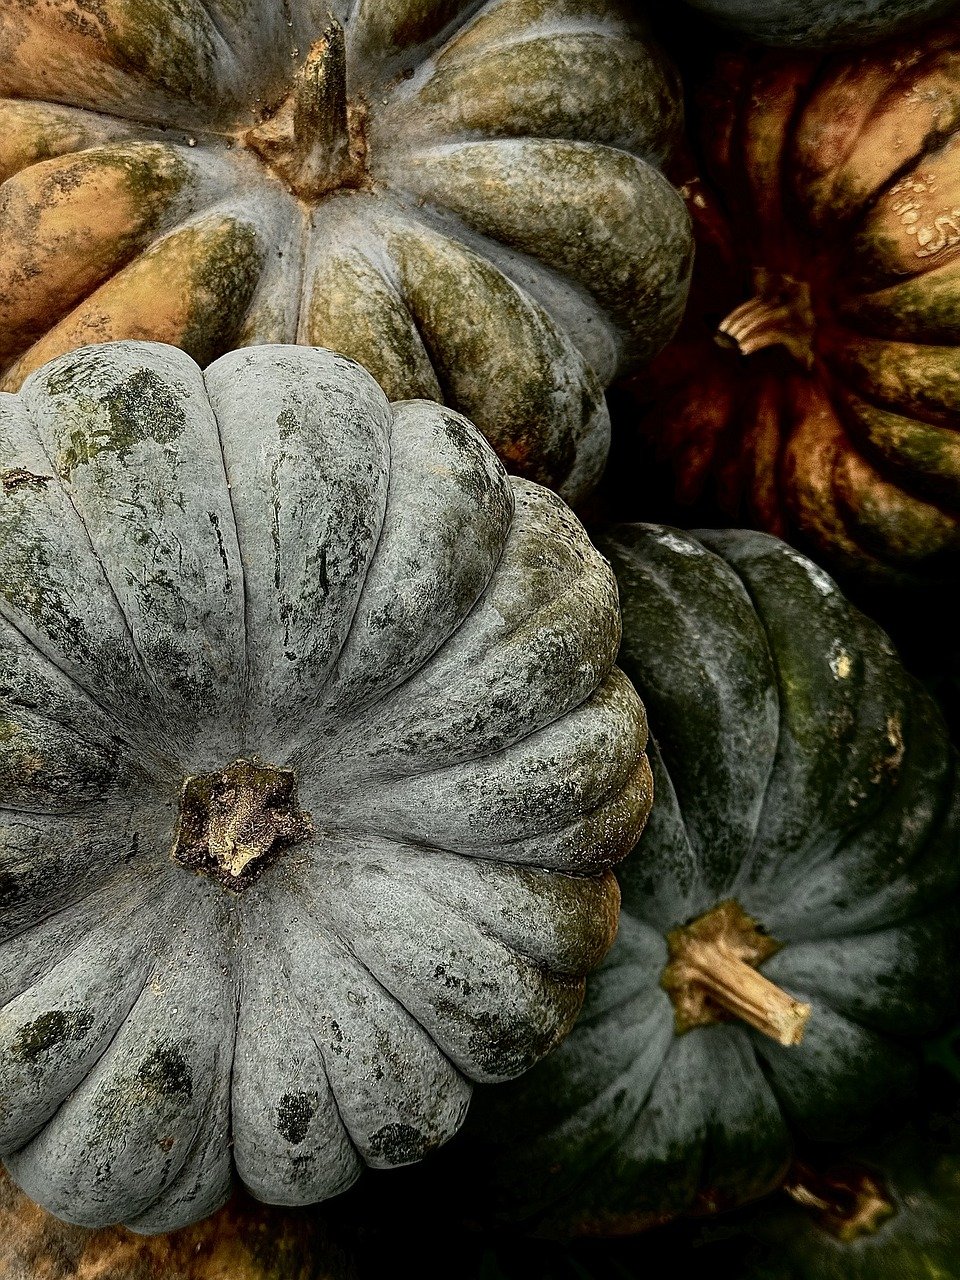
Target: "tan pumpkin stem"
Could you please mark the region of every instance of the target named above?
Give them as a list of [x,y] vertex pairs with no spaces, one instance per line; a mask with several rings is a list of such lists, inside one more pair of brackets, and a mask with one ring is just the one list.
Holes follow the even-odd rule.
[[813,362],[813,335],[815,322],[809,286],[804,282],[787,277],[774,277],[758,272],[756,296],[734,309],[718,326],[716,340],[721,345],[733,347],[745,356],[779,344],[786,347],[798,362],[809,368]]
[[290,92],[271,117],[244,135],[244,140],[300,197],[314,201],[340,188],[361,186],[365,176],[364,112],[362,103],[348,103],[345,39],[342,25],[331,15],[326,27],[297,72]]
[[794,999],[757,971],[756,966],[779,950],[779,944],[763,932],[736,901],[722,903],[694,921],[671,932],[667,939],[670,961],[662,974],[661,985],[670,995],[675,1007],[675,1023],[678,1034],[723,1020],[739,1019],[784,1046],[800,1044],[812,1007]]
[[820,1227],[846,1244],[876,1232],[882,1224],[895,1214],[896,1208],[886,1188],[874,1173],[864,1168],[856,1167],[824,1174],[798,1162],[794,1167],[783,1188],[787,1195],[810,1211]]

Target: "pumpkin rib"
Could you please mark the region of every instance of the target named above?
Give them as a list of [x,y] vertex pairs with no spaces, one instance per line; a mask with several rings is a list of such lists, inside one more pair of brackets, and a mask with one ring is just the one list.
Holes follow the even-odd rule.
[[[133,959],[128,953],[125,971],[139,968],[139,975],[119,1008],[125,1006],[115,1018],[116,1025],[98,1052],[84,1059],[84,1066],[80,1074],[80,1082],[95,1071],[108,1052],[127,1018],[153,976],[154,970],[150,955],[150,948],[156,945],[160,929],[155,914],[151,921],[151,935],[137,949],[133,949]],[[46,971],[35,979],[0,1009],[0,1017],[6,1014],[9,1007],[48,980],[56,969],[68,964],[94,935],[107,931],[109,927],[115,927],[115,923],[104,918],[100,923],[80,936],[75,947],[65,953]],[[36,1125],[16,1152],[28,1146],[42,1129],[55,1120],[57,1114],[79,1084],[75,1084],[66,1088],[59,1103]],[[138,901],[134,898],[126,906],[132,911],[147,904]],[[128,925],[132,922],[128,919],[124,923]]]
[[[249,597],[246,568],[231,479],[220,421],[211,404],[211,416],[215,424],[227,493],[227,498],[232,516],[234,536],[238,550],[238,562],[241,579],[241,594],[243,614],[243,670],[241,681],[239,740],[245,743],[247,738],[247,719],[249,702],[247,692],[251,677],[249,655],[250,640],[248,622],[248,609]],[[204,389],[210,404],[209,390],[204,371],[202,375]]]
[[[415,881],[415,888],[436,905],[452,913],[459,921],[483,936],[488,941],[504,949],[542,975],[562,984],[581,983],[582,979],[552,968],[546,963],[496,934],[491,927],[478,920],[470,919],[456,908],[455,904],[435,891],[428,885],[420,881]],[[418,843],[418,847],[470,861],[470,855],[438,845],[422,845]],[[414,846],[398,838],[382,837],[392,849],[414,850]],[[342,934],[338,934],[340,939],[364,968],[368,968]],[[381,982],[388,994],[403,1007],[408,1008],[401,999]],[[599,879],[594,875],[574,875],[573,879]],[[463,1068],[454,1063],[458,1070],[462,1072]],[[331,919],[331,929],[337,927]],[[368,836],[380,834],[367,832]]]
[[[307,1041],[312,1047],[317,1070],[316,1075],[310,1072],[310,1083],[325,1084],[324,1101],[330,1103],[335,1122],[333,1134],[325,1133],[325,1142],[315,1144],[315,1152],[321,1147],[325,1148],[325,1169],[335,1162],[328,1151],[332,1140],[337,1141],[336,1165],[340,1175],[336,1182],[336,1189],[344,1190],[355,1182],[362,1172],[363,1160],[350,1135],[328,1072],[324,1052],[314,1024],[293,981],[290,957],[286,948],[281,945],[270,949],[273,969],[285,981],[281,996],[279,984],[272,982],[267,990],[277,993],[267,1002],[286,1000]],[[252,1178],[248,1178],[250,1160],[244,1149],[250,1141],[250,1134],[244,1113],[246,1104],[242,1094],[237,1092],[237,1066],[242,1072],[239,1078],[241,1087],[249,1087],[247,1076],[255,1092],[260,1096],[260,1081],[255,1060],[252,1069],[237,1054],[231,1076],[231,1131],[234,1136],[234,1155],[238,1179],[254,1195]],[[275,1098],[278,1091],[294,1083],[303,1084],[303,1067],[297,1067],[287,1080],[274,1082],[271,1092]],[[317,1199],[321,1189],[314,1181],[310,1186],[311,1200]],[[264,1174],[260,1172],[257,1188],[265,1200]],[[241,985],[249,966],[241,957]],[[258,1007],[255,999],[251,1002],[249,994],[245,1003],[247,1010]],[[290,1156],[290,1165],[295,1167],[300,1159],[298,1153]],[[266,940],[262,932],[255,935],[261,949]],[[329,1177],[321,1190],[325,1193],[330,1191]],[[296,1198],[299,1204],[307,1198],[299,1193]],[[241,1152],[240,1160],[235,1156],[239,1145]],[[242,1029],[242,1021],[238,1026],[238,1034]],[[269,918],[270,912],[262,913]],[[270,932],[268,923],[265,932]]]
[[[505,952],[520,969],[525,971],[543,986],[553,990],[549,994],[573,996],[576,1008],[570,1011],[562,1023],[555,1019],[548,1043],[538,1038],[535,1050],[537,1057],[546,1054],[562,1040],[573,1024],[582,1004],[585,991],[585,977],[560,972],[527,955],[495,934],[480,921],[468,919],[459,913],[455,913],[458,920],[467,926],[468,931],[491,945],[492,950]],[[432,1032],[423,1017],[431,1015],[429,1008],[419,1013],[410,1008],[406,997],[398,993],[399,980],[390,981],[387,976],[374,978],[370,963],[337,925],[334,912],[322,903],[321,912],[355,961],[368,975],[421,1029],[457,1073],[475,1081],[504,1080],[502,1071],[491,1076],[480,1060],[458,1059],[440,1040],[438,1032]],[[438,897],[425,883],[415,882],[416,891],[442,911],[452,911],[451,904]],[[441,1012],[437,1006],[431,1016],[439,1017]],[[519,1070],[527,1070],[530,1064],[528,1060]],[[463,1004],[470,1003],[463,997]],[[477,953],[471,951],[471,959]]]
[[[148,1066],[155,1051],[164,1047],[163,1036],[154,1041],[154,1050],[146,1057],[147,1039],[133,1040],[141,1006],[152,1001],[155,1006],[159,995],[153,984],[173,975],[172,991],[179,1004],[169,1011],[179,1020],[181,1030],[188,1011],[178,1008],[186,995],[184,981],[189,975],[189,965],[180,949],[175,946],[161,953],[148,972],[148,978],[139,999],[111,1041],[111,1050],[64,1101],[57,1113],[62,1126],[72,1114],[86,1127],[106,1120],[104,1111],[95,1104],[130,1077],[117,1071],[119,1067],[133,1066],[141,1080],[140,1071]],[[89,1225],[90,1200],[82,1211],[73,1207],[82,1201],[83,1190],[76,1186],[75,1174],[83,1168],[81,1150],[57,1147],[49,1121],[27,1145],[14,1154],[5,1156],[5,1164],[20,1185],[30,1189],[38,1175],[49,1191],[52,1183],[53,1196],[63,1195],[64,1202],[57,1201],[61,1216]],[[204,1076],[213,1067],[222,1075],[223,1054],[216,1051],[213,1040],[194,1042],[188,1060],[180,1053],[180,1062],[190,1082],[186,1100],[178,1086],[179,1102],[175,1110],[168,1090],[162,1090],[169,1112],[165,1122],[172,1123],[172,1114],[181,1126],[191,1110],[202,1120],[203,1110],[192,1090],[192,1084],[203,1078],[197,1070],[196,1052],[203,1057]],[[96,1169],[92,1174],[93,1187],[100,1183],[94,1198],[97,1217],[104,1212],[103,1193],[105,1185],[109,1204],[125,1193],[126,1180],[122,1167],[118,1172],[110,1167],[109,1156],[122,1156],[128,1142],[133,1136],[128,1130],[121,1139],[118,1133],[110,1131],[108,1144],[99,1147]],[[162,1196],[172,1183],[167,1173],[180,1153],[176,1143],[171,1149],[177,1153],[160,1171],[164,1148],[154,1158],[157,1162],[152,1169],[147,1165],[137,1172],[137,1190],[141,1195],[145,1179],[152,1179]],[[137,1115],[136,1098],[118,1099],[113,1096],[112,1120],[125,1113]],[[195,1128],[177,1165],[178,1173],[188,1161],[196,1134]],[[233,940],[228,936],[222,940],[222,955],[233,955]],[[157,1197],[148,1195],[133,1216],[146,1212]],[[191,1029],[209,1031],[206,1020],[193,1019]],[[223,907],[211,899],[211,909],[202,922],[209,927],[213,909]],[[181,889],[182,901],[189,901],[191,885],[187,881]],[[201,931],[193,925],[192,942],[197,943]],[[185,911],[181,921],[192,921],[190,911]],[[141,1146],[142,1156],[154,1155],[152,1151]],[[209,996],[213,988],[212,975],[205,996]],[[231,979],[226,978],[223,985],[231,985]],[[210,951],[202,947],[205,958]],[[212,935],[212,931],[204,936],[204,941]],[[161,1024],[161,1032],[170,1030]]]
[[[747,594],[765,637],[767,650],[777,686],[778,724],[778,735],[774,758],[774,765],[771,769],[757,827],[750,847],[755,848],[760,824],[770,802],[769,786],[776,773],[775,765],[778,760],[788,723],[784,712],[789,700],[785,696],[786,681],[777,649],[773,642],[762,601],[736,563],[724,558],[724,562],[741,581]],[[837,842],[837,849],[846,843],[848,839],[860,837],[863,827],[873,818],[877,817],[876,812],[866,819],[864,814],[857,812],[851,816],[851,825],[848,833]],[[855,738],[861,727],[860,720],[854,720],[847,726],[846,735],[848,739]],[[809,848],[793,851],[802,854],[809,852]]]
[[[537,637],[541,632],[543,615],[551,611],[569,617],[571,612],[561,607],[584,591],[584,584],[592,585],[591,572],[601,574],[604,593],[612,586],[612,571],[602,569],[599,555],[588,541],[581,528],[577,544],[588,558],[590,568],[571,583],[568,576],[562,590],[552,593],[538,605],[532,617],[521,618],[508,630],[500,630],[485,639],[482,657],[508,648],[522,629]],[[486,596],[482,596],[454,633],[432,653],[428,661],[395,686],[376,705],[379,710],[378,722],[387,706],[393,707],[400,703],[414,681],[424,679],[435,673],[443,660],[448,659],[447,647],[473,621],[475,612],[485,607]],[[515,740],[522,743],[544,728],[555,723],[567,712],[553,705],[529,719]],[[527,529],[523,527],[522,505],[518,504],[499,563],[506,563],[508,568],[507,553],[512,538],[518,540],[532,528],[544,529],[551,526],[536,512]],[[375,764],[366,774],[365,778],[390,777],[396,776],[398,780],[415,779],[433,770],[418,763],[412,770],[395,774],[396,762],[387,766]],[[589,687],[579,682],[572,700],[568,697],[563,706],[573,711],[591,698],[605,679],[602,673]],[[478,749],[475,744],[464,759],[468,762],[485,759],[509,747],[514,740],[511,730],[504,744]],[[590,621],[595,629],[598,618],[606,616],[602,600],[597,600],[597,591],[585,593],[591,606]],[[602,636],[595,639],[595,647],[604,642],[604,655],[609,657],[611,666],[616,643]],[[533,487],[528,482],[510,476],[511,491],[522,494]],[[554,497],[544,499],[548,491],[538,490],[538,500],[547,502],[550,510],[561,503]],[[369,708],[365,714],[367,725],[375,708]],[[357,717],[354,723],[362,729],[362,717]],[[608,665],[602,658],[598,664],[606,670]],[[451,752],[448,746],[444,758],[449,758]],[[547,718],[541,724],[540,716],[545,714]],[[376,733],[376,722],[370,732]],[[498,744],[499,737],[490,740]],[[495,582],[495,572],[490,581]]]
[[[550,1199],[541,1199],[531,1213],[529,1200],[524,1207],[525,1227],[536,1227],[540,1218],[559,1212],[563,1217],[565,1201],[574,1200],[572,1208],[575,1214],[579,1190],[585,1183],[589,1185],[592,1176],[603,1177],[602,1170],[611,1155],[617,1151],[629,1137],[634,1136],[643,1119],[643,1113],[658,1084],[666,1072],[675,1045],[667,1044],[656,1069],[648,1080],[645,1091],[638,1091],[630,1097],[630,1117],[617,1116],[617,1129],[611,1127],[601,1145],[588,1153],[578,1151],[579,1166],[571,1171],[566,1180],[557,1184],[551,1181]],[[624,1084],[629,1084],[646,1066],[643,1055],[639,1053],[634,1060],[605,1084],[602,1093],[587,1100],[586,1107],[603,1115],[605,1100],[620,1093]],[[577,1113],[570,1115],[565,1113],[558,1128],[549,1136],[562,1142],[564,1128],[580,1119]],[[656,1018],[657,1010],[653,1007],[639,1026],[645,1026]],[[574,1229],[575,1234],[592,1234],[581,1221]],[[578,1021],[577,1028],[585,1025]],[[553,1193],[556,1187],[560,1194]]]
[[[124,1024],[124,1020],[120,1020],[117,1027],[106,1044],[103,1052],[97,1060],[97,1067],[112,1047]],[[72,1094],[72,1089],[60,1103],[45,1123],[45,1125],[53,1122]],[[148,968],[140,993],[141,995],[146,988],[151,976]],[[23,1148],[19,1148],[15,1154],[20,1154],[33,1140],[34,1134],[27,1142]],[[10,1169],[7,1163],[9,1156],[5,1155],[3,1159],[4,1166]]]
[[[92,692],[79,682],[75,676],[61,666],[9,617],[2,595],[0,595],[0,620],[41,662],[55,673],[55,679],[63,680],[107,722],[121,741],[124,748],[132,754],[142,752],[144,764],[150,763],[165,772],[170,767],[146,741],[141,741],[139,733],[129,733],[129,727],[118,715],[96,700]],[[15,808],[11,812],[21,812]]]
[[[391,188],[406,211],[430,230],[446,237],[453,236],[511,282],[532,302],[543,309],[560,330],[569,329],[571,343],[598,372],[598,376],[612,374],[615,364],[613,349],[620,339],[620,330],[581,281],[565,275],[552,263],[536,257],[526,250],[511,246],[471,224],[458,212],[437,206],[411,204],[406,194],[398,188]],[[586,335],[580,332],[581,328],[600,331],[605,337],[604,347],[611,350],[603,354],[583,351],[579,343]],[[582,308],[582,316],[574,329],[575,311]],[[572,308],[569,316],[564,314],[564,304]],[[596,333],[590,333],[591,342],[597,342]]]
[[[545,723],[536,725],[527,732],[505,744],[478,751],[466,760],[459,760],[436,767],[421,768],[418,764],[413,772],[398,774],[394,771],[369,774],[363,777],[362,784],[365,788],[402,788],[405,784],[435,778],[453,777],[467,766],[488,766],[512,753],[530,746],[531,740],[539,735],[548,733],[558,721],[587,708],[588,704],[600,698],[605,692],[611,700],[615,691],[611,687],[614,682],[608,677],[589,690],[583,698],[569,705]],[[627,786],[637,767],[635,758],[624,756],[617,766],[617,772],[609,774],[614,780],[596,802],[585,813],[592,813],[604,805]],[[515,637],[507,636],[503,639],[507,644]],[[563,604],[566,593],[557,598]],[[628,684],[624,679],[621,690]],[[347,825],[344,830],[354,829]]]
[[[52,892],[48,884],[45,900],[43,896],[43,881],[38,887],[35,876],[21,885],[13,904],[6,906],[0,938],[0,953],[32,931],[47,928],[56,917],[70,911],[109,889],[116,883],[122,890],[124,881],[130,879],[127,872],[128,862],[126,855],[121,855],[123,864],[108,868],[106,878],[91,885],[83,872],[89,870],[89,863],[85,860],[81,865],[79,856],[75,854],[79,869],[79,874],[69,874],[69,868],[61,868],[56,890]],[[65,891],[66,900],[59,906],[47,910],[43,906],[38,917],[35,912],[36,905],[56,896],[56,892],[61,890],[64,883],[68,886]],[[21,821],[20,826],[28,830],[39,825],[35,820],[43,815],[25,814],[13,816],[32,819],[33,823]],[[82,850],[84,836],[82,832],[75,840]],[[13,864],[14,870],[21,870],[23,858]],[[24,915],[24,905],[28,903],[32,914]],[[137,854],[135,848],[131,853],[130,860]]]
[[[213,1073],[209,1092],[199,1113],[196,1128],[187,1148],[185,1157],[176,1175],[162,1186],[156,1197],[131,1220],[129,1229],[133,1231],[143,1230],[151,1235],[150,1226],[157,1220],[151,1217],[151,1212],[162,1199],[171,1198],[177,1207],[175,1188],[182,1182],[185,1172],[189,1175],[192,1163],[199,1150],[204,1155],[204,1126],[208,1129],[206,1141],[218,1136],[221,1119],[230,1124],[231,1092],[237,1023],[234,1018],[232,1037],[229,1050],[229,1066],[224,1087],[221,1074]],[[233,1162],[231,1156],[221,1150],[220,1160],[226,1175],[221,1186],[214,1186],[212,1199],[209,1189],[198,1207],[196,1193],[185,1197],[190,1206],[190,1212],[193,1222],[200,1216],[205,1217],[223,1207],[230,1195]],[[212,1112],[211,1104],[219,1086],[225,1105],[218,1114]],[[230,950],[234,960],[234,992],[239,988],[239,967],[237,963],[235,946]],[[235,1002],[235,1015],[238,1008]]]
[[72,494],[70,485],[64,482],[57,465],[46,446],[35,420],[28,414],[36,438],[52,472],[55,484],[66,499],[76,518],[77,524],[86,539],[87,547],[100,572],[110,598],[114,604],[128,644],[142,675],[151,687],[163,696],[163,691],[152,668],[148,665],[135,637],[130,620],[124,610],[107,568],[96,548],[91,532]]
[[[746,584],[733,566],[712,547],[697,542],[701,531],[683,531],[650,524],[614,525],[606,531],[602,542],[604,553],[627,575],[633,566],[630,559],[620,551],[622,547],[630,548],[631,530],[638,529],[646,536],[654,536],[675,555],[694,554],[709,559],[715,575],[721,575],[733,584],[737,584],[756,612],[756,608]],[[643,565],[645,578],[653,582],[658,596],[672,604],[678,614],[694,632],[700,626],[696,611],[703,605],[695,594],[688,594],[676,585],[676,569],[668,563],[660,574],[651,556]],[[694,834],[687,820],[685,805],[680,802],[664,750],[665,745],[672,756],[675,751],[674,743],[656,744],[665,779],[676,798],[675,817],[680,823],[692,860],[709,866],[711,850],[702,843],[706,837],[703,833]],[[778,735],[769,756],[765,782],[758,797],[747,845],[753,847],[766,804],[769,786],[774,776],[783,727],[781,689],[777,682],[771,691],[776,699]],[[769,636],[762,624],[760,630],[771,674],[776,678],[776,669]],[[627,617],[623,630],[629,631],[630,621]],[[651,922],[652,927],[659,927],[661,921]]]
[[[344,938],[337,924],[329,918],[322,902],[315,901],[306,908],[316,923],[318,916],[335,937],[337,943],[365,976],[370,985],[382,995],[388,1003],[395,1005],[416,1026],[418,1030],[452,1072],[467,1085],[468,1098],[472,1092],[472,1081],[465,1077],[448,1055],[442,1045],[432,1037],[417,1017],[396,997],[355,952],[349,940]],[[301,995],[294,981],[289,954],[284,947],[284,960],[290,982],[290,991],[303,1010],[306,1024],[314,1035],[314,1024],[308,1012],[303,1008]],[[337,1110],[344,1127],[362,1163],[366,1160],[355,1132],[345,1118],[335,1090],[331,1089]],[[328,1058],[321,1043],[317,1040],[317,1048],[329,1077]]]
[[[6,949],[9,943],[20,941],[26,933],[40,929],[54,921],[58,917],[82,905],[98,895],[104,898],[112,897],[118,881],[124,878],[127,868],[119,868],[103,882],[92,887],[89,891],[70,901],[66,901],[53,910],[33,921],[25,928],[0,942],[0,950]],[[0,1010],[48,974],[51,970],[43,969],[14,995],[0,999]],[[77,950],[91,929],[88,928],[78,932],[76,942],[61,958],[71,955]],[[110,909],[105,907],[102,915],[93,927],[98,928],[105,923]],[[136,886],[129,900],[137,901]],[[54,960],[51,968],[61,961]]]
[[[74,1091],[71,1088],[44,1123],[15,1154],[20,1154],[33,1140],[44,1127],[54,1121],[64,1105],[68,1102]],[[96,1069],[106,1056],[123,1028],[126,1018],[119,1019],[117,1026],[106,1042],[103,1051],[97,1058],[92,1070]],[[144,966],[144,975],[139,994],[129,1007],[132,1009],[144,992],[154,973],[153,968],[148,961]],[[8,1155],[4,1154],[3,1163],[7,1164]]]
[[230,57],[237,66],[242,66],[242,61],[237,51],[228,37],[221,16],[218,11],[216,0],[193,0],[206,16],[211,27],[226,49]]
[[[882,483],[891,484],[895,479],[896,488],[909,500],[925,508],[931,509],[946,520],[951,518],[950,504],[954,496],[936,484],[932,489],[924,488],[925,474],[918,468],[911,469],[906,462],[899,464],[869,439],[865,431],[849,427],[850,414],[838,397],[838,389],[831,385],[828,389],[828,399],[844,434],[855,439],[864,462]],[[849,394],[883,413],[897,415],[895,410],[866,388],[862,391],[858,388]],[[960,442],[960,433],[943,422],[936,422],[914,415],[915,420],[929,427],[935,432],[947,431]],[[855,529],[856,510],[847,510],[847,504],[838,501],[838,508],[845,521],[848,532],[852,535]],[[936,482],[940,478],[933,470],[930,477]]]

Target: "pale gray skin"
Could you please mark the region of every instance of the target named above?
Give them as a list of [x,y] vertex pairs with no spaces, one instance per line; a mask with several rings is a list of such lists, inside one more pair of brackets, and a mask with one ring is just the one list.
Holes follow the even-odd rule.
[[773,46],[819,48],[859,47],[904,32],[957,9],[957,0],[690,0],[694,7],[756,41]]
[[[169,1231],[209,1214],[227,1198],[234,1169],[260,1199],[288,1205],[315,1202],[347,1188],[366,1163],[382,1167],[411,1162],[452,1135],[463,1121],[473,1082],[515,1077],[558,1042],[580,1010],[584,976],[612,942],[619,894],[607,866],[632,846],[651,802],[643,705],[614,664],[621,629],[613,574],[561,500],[530,482],[511,480],[477,430],[453,411],[424,401],[392,405],[362,368],[325,350],[266,346],[227,355],[204,372],[184,353],[161,344],[121,342],[63,355],[0,400],[0,1149],[17,1184],[58,1216],[90,1227],[120,1221],[140,1232]],[[277,854],[241,893],[171,859],[183,778],[223,768],[240,757],[293,769],[314,836]]]

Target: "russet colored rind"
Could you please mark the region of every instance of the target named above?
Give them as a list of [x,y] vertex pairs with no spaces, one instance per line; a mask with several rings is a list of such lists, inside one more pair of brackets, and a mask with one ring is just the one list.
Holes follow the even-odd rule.
[[640,464],[647,463],[650,494],[671,483],[680,509],[693,505],[702,521],[735,521],[785,536],[851,579],[913,587],[953,581],[960,563],[960,453],[956,428],[960,374],[960,273],[960,189],[956,184],[960,96],[956,73],[957,22],[948,19],[928,31],[853,58],[763,54],[727,57],[699,103],[704,175],[684,187],[699,239],[699,270],[681,335],[630,388],[622,430],[635,430]]

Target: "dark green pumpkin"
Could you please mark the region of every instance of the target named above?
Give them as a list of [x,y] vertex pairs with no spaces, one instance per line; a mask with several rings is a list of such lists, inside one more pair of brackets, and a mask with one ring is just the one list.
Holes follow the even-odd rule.
[[910,29],[956,8],[955,0],[689,0],[693,6],[709,16],[756,41],[775,46],[826,48],[861,46]]
[[[717,1227],[705,1229],[695,1243],[707,1245],[713,1234],[739,1239],[743,1247],[739,1273],[743,1280],[954,1280],[960,1266],[960,1146],[956,1134],[923,1136],[912,1130],[820,1167],[801,1165],[792,1171],[784,1191]],[[709,1260],[709,1251],[700,1250],[701,1260]]]
[[[796,1138],[834,1141],[854,1133],[910,1086],[917,1061],[911,1042],[947,1017],[956,999],[959,797],[954,754],[932,700],[906,673],[883,632],[848,604],[825,573],[788,546],[765,534],[734,531],[693,536],[655,526],[619,526],[600,544],[613,563],[620,587],[625,631],[619,658],[646,702],[656,745],[651,754],[657,800],[645,834],[620,870],[624,905],[618,941],[590,985],[581,1020],[568,1040],[521,1084],[487,1092],[477,1100],[468,1132],[497,1212],[545,1234],[630,1232],[683,1213],[730,1208],[775,1188],[789,1166]],[[755,949],[741,993],[763,976],[758,1025],[781,1023],[786,1042],[811,1011],[800,1043],[786,1045],[730,1015],[730,993],[702,999],[720,969],[686,978],[685,997],[700,996],[705,1024],[694,1025],[689,1006],[663,988],[679,973],[667,947],[693,957],[691,921],[717,925],[721,903],[732,927],[723,946]]]

